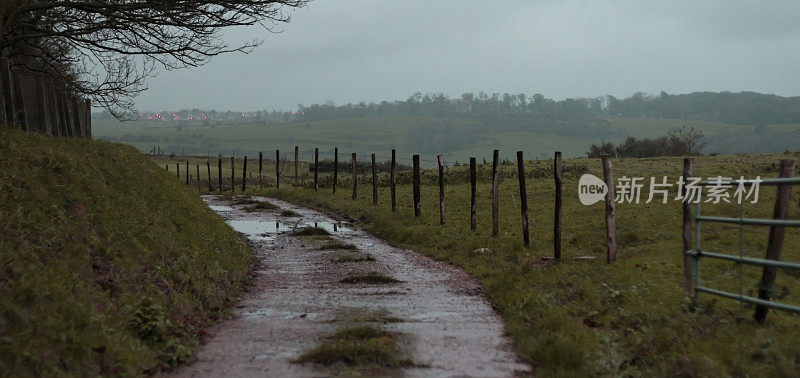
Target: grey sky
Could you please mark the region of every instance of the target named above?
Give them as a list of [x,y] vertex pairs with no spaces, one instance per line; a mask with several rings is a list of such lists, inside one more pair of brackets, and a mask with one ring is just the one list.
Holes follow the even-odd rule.
[[231,42],[260,37],[266,42],[250,55],[235,54],[218,57],[202,68],[163,72],[148,82],[149,90],[136,99],[139,109],[157,110],[197,107],[221,110],[294,109],[297,104],[323,103],[329,99],[337,103],[404,99],[416,92],[442,92],[456,98],[463,92],[540,93],[552,98],[593,97],[608,94],[623,97],[637,91],[679,93],[698,91],[753,91],[783,95],[800,95],[800,1],[545,1],[502,0],[498,1],[455,0],[449,1],[317,0],[293,13],[292,23],[282,26],[282,34],[269,34],[258,27],[228,31],[226,35]]

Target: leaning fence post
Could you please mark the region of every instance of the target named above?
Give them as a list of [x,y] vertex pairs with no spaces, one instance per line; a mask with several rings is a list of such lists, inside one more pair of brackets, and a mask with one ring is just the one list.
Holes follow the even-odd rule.
[[499,150],[494,150],[493,155],[492,182],[492,235],[496,237],[499,235],[499,193],[498,195],[499,185],[498,165],[499,161]]
[[333,183],[333,194],[335,194],[337,189],[338,183],[338,147],[335,147],[334,152],[334,162]]
[[561,259],[561,232],[562,210],[562,163],[561,152],[555,151],[554,162],[553,168],[555,185],[555,197],[554,220],[553,257],[557,260]]
[[177,178],[180,179],[180,163],[176,163],[176,168]]
[[262,175],[263,161],[263,152],[259,150],[258,159],[258,175],[259,187],[263,189],[263,179]]
[[437,159],[439,178],[439,188],[440,220],[440,224],[445,224],[445,214],[444,191],[444,180],[443,155],[437,155]]
[[470,207],[470,227],[472,231],[475,231],[477,227],[477,212],[476,208],[477,180],[477,175],[476,158],[470,156],[470,182],[471,186]]
[[276,189],[279,189],[280,187],[281,172],[280,169],[280,153],[279,149],[276,149]]
[[[785,233],[785,226],[771,226],[770,228],[767,251],[765,259],[770,260],[779,261],[783,244]],[[785,220],[788,216],[791,191],[791,185],[778,185],[773,214],[773,219],[780,220]],[[772,266],[764,266],[758,292],[759,299],[768,301],[772,298],[774,282],[777,274],[777,268]],[[782,159],[780,162],[780,178],[788,178],[793,176],[794,165],[794,161],[790,159]],[[755,320],[762,324],[766,321],[769,309],[767,306],[757,305],[754,315]]]
[[208,185],[209,193],[213,191],[212,176],[211,177],[210,162],[208,158],[206,160],[207,169]]
[[391,154],[390,177],[391,206],[392,211],[396,211],[396,150],[392,148]]
[[352,153],[352,167],[353,185],[352,198],[354,201],[357,197],[357,157],[356,153]]
[[412,159],[413,161],[413,193],[414,211],[415,217],[419,217],[421,213],[420,194],[420,164],[419,155],[413,155]]
[[[687,189],[684,184],[680,194],[683,199],[682,203],[683,223],[682,235],[683,241],[683,270],[682,289],[685,295],[689,295],[692,281],[692,276],[691,261],[687,252],[692,249],[692,218],[690,201],[686,199]],[[684,181],[693,175],[693,158],[684,158],[682,175]]]
[[613,168],[610,155],[602,155],[602,160],[604,179],[608,189],[605,198],[605,219],[607,235],[607,261],[608,263],[616,261],[617,244],[616,239],[615,206],[615,188],[613,176]]
[[231,192],[232,194],[235,193],[235,163],[234,156],[231,156]]
[[318,167],[319,161],[318,156],[319,158],[319,152],[318,148],[315,148],[314,153],[314,191],[318,191],[319,186],[318,185]]
[[244,156],[243,163],[243,167],[242,186],[242,190],[243,194],[246,190],[247,172],[247,156]]
[[523,151],[517,151],[518,173],[520,194],[523,237],[524,245],[529,247],[529,227],[528,216],[527,195],[525,177],[525,173],[523,155]]
[[378,203],[377,171],[376,164],[376,157],[374,153],[371,156],[372,178],[373,200],[373,205],[377,205]]

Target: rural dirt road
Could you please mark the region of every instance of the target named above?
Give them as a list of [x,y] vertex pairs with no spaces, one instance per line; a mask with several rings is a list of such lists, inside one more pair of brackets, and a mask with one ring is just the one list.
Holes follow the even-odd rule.
[[[294,358],[317,345],[327,336],[344,325],[363,324],[377,325],[396,337],[401,354],[413,361],[415,366],[374,373],[395,376],[510,376],[529,370],[528,366],[517,361],[509,339],[505,337],[502,320],[482,295],[482,290],[475,280],[460,269],[446,263],[434,261],[415,252],[392,247],[367,233],[353,228],[324,214],[277,200],[255,197],[259,201],[269,201],[284,210],[292,210],[297,216],[283,216],[280,211],[246,212],[243,205],[233,205],[214,196],[203,196],[204,200],[236,230],[246,235],[261,262],[254,287],[239,301],[232,318],[212,328],[206,343],[198,351],[195,362],[176,371],[177,376],[323,376],[341,372],[342,366],[325,367],[320,365],[291,363]],[[316,225],[331,232],[332,238],[355,246],[374,257],[375,261],[337,263],[331,260],[342,252],[319,249],[313,240],[290,235],[291,229]],[[378,272],[402,281],[394,284],[351,284],[339,282],[353,272]]]

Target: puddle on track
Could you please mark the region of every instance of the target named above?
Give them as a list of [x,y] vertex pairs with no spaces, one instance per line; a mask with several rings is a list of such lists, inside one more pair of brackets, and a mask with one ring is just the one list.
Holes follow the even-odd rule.
[[[301,228],[308,227],[318,227],[324,229],[333,235],[339,235],[353,232],[352,228],[343,225],[339,222],[308,222],[299,221],[293,222],[289,221],[285,222],[281,222],[272,220],[254,219],[238,219],[226,221],[232,228],[238,232],[242,233],[255,240],[262,241],[273,241],[279,234]],[[216,210],[215,207],[228,207],[226,206],[209,206],[216,211],[227,211],[225,210]],[[230,207],[231,211],[235,210]]]

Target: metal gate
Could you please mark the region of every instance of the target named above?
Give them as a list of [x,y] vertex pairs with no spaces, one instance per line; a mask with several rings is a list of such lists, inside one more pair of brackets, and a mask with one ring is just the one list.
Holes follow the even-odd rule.
[[[800,227],[800,220],[790,220],[778,215],[787,213],[791,186],[800,184],[800,178],[791,178],[791,172],[794,166],[793,161],[782,161],[781,168],[785,164],[792,167],[782,171],[789,173],[780,175],[786,177],[771,179],[745,180],[745,185],[754,185],[757,180],[759,185],[766,186],[778,186],[778,194],[776,198],[774,219],[764,219],[744,218],[743,205],[745,201],[740,201],[740,216],[736,218],[709,216],[701,215],[701,200],[696,202],[694,219],[694,248],[684,252],[693,259],[692,270],[692,275],[694,282],[694,303],[697,304],[700,292],[719,296],[739,301],[739,314],[741,318],[743,303],[749,303],[757,306],[755,317],[760,322],[764,321],[769,308],[796,313],[800,313],[800,307],[771,301],[774,279],[778,269],[800,270],[800,263],[780,261],[774,256],[769,256],[770,248],[774,248],[773,243],[773,236],[776,232],[780,234],[777,249],[777,256],[779,256],[785,227],[793,228]],[[727,292],[700,285],[700,258],[710,258],[736,262],[739,268],[738,277],[738,293]],[[708,251],[703,250],[701,246],[701,226],[702,222],[710,222],[734,224],[739,225],[739,255],[734,255]],[[766,259],[743,257],[743,230],[744,226],[770,226],[770,242]],[[759,298],[743,295],[743,264],[759,266],[763,267],[762,280],[759,290]],[[695,185],[704,186],[719,185],[718,181],[701,181]],[[734,180],[730,183],[738,184],[740,180]],[[783,205],[787,209],[780,209]]]

